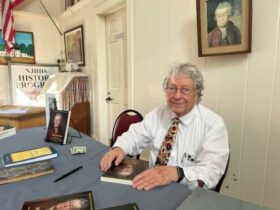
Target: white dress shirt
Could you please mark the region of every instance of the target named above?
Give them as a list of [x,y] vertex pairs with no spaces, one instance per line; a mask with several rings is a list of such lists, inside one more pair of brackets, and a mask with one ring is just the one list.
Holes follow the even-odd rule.
[[[181,121],[179,124],[178,132],[176,136],[176,140],[173,146],[170,158],[168,162],[168,166],[181,166],[184,170],[185,178],[180,182],[187,185],[191,189],[197,187],[197,180],[203,180],[205,188],[214,188],[223,174],[227,163],[229,153],[228,138],[227,130],[223,120],[220,116],[202,105],[198,104],[187,114],[179,118]],[[116,143],[114,145],[122,148],[126,154],[135,155],[141,153],[146,146],[149,146],[150,152],[149,163],[150,161],[150,168],[154,166],[160,147],[169,128],[172,122],[172,118],[176,115],[171,112],[167,105],[155,109],[146,115],[142,122],[131,125],[128,131],[118,138]]]

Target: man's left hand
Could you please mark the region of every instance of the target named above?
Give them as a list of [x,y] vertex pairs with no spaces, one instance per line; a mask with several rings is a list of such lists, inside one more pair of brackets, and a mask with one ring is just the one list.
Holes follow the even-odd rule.
[[160,166],[152,168],[146,170],[135,177],[133,181],[133,187],[139,190],[150,190],[156,187],[170,184],[172,182],[177,182],[178,178],[176,167],[172,166]]

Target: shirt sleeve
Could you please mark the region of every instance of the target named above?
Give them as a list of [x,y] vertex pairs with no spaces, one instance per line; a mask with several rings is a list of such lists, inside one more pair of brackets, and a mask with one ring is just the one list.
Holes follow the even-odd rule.
[[146,115],[144,119],[141,122],[133,124],[129,127],[129,130],[118,137],[115,144],[114,143],[114,147],[120,147],[124,150],[125,154],[133,155],[134,156],[141,153],[146,146],[151,142],[153,130],[157,129],[156,128],[155,124],[156,118],[155,114],[151,111],[150,113]]
[[193,164],[187,165],[183,167],[184,171],[186,177],[181,183],[189,185],[197,185],[197,180],[201,180],[205,183],[204,187],[211,189],[215,187],[224,173],[229,155],[229,150],[227,129],[222,120],[217,120],[220,122],[216,122],[211,126],[209,127],[205,134],[203,143],[199,152],[196,160]]

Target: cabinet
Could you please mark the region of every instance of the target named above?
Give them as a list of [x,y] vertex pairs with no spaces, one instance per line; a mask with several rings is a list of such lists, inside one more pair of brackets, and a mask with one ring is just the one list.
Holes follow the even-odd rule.
[[14,112],[8,113],[0,113],[0,125],[9,125],[14,126],[18,129],[27,128],[31,127],[44,126],[46,122],[45,115],[45,108],[41,107],[18,106],[15,105],[3,105],[5,106],[1,106],[1,110],[8,110],[21,109],[25,109],[27,113],[18,113]]

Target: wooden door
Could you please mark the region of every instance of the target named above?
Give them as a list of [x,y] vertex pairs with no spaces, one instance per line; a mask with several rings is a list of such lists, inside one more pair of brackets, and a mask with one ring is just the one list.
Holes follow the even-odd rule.
[[126,27],[126,10],[127,9],[123,8],[106,17],[106,36],[107,58],[107,98],[106,98],[108,109],[108,131],[110,136],[114,122],[119,113],[127,108],[127,50]]

